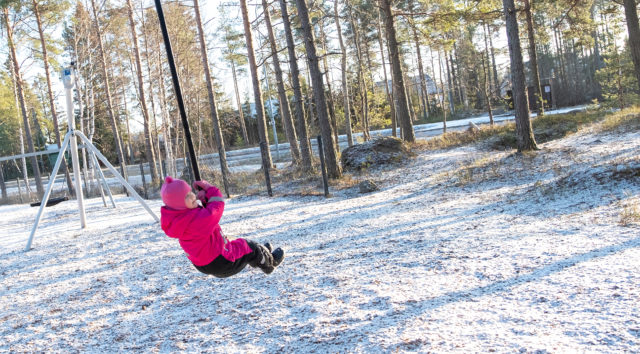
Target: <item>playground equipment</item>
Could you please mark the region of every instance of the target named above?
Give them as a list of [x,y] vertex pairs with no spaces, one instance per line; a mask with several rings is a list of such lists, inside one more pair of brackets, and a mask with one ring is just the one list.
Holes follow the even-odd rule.
[[[109,162],[106,158],[91,142],[81,131],[75,130],[75,122],[73,114],[73,89],[75,82],[74,63],[72,62],[70,66],[62,69],[62,79],[65,89],[68,126],[68,130],[59,151],[58,157],[52,172],[52,177],[48,184],[32,229],[25,251],[30,250],[32,242],[40,221],[44,213],[45,207],[49,203],[49,199],[55,180],[57,173],[64,158],[65,151],[69,148],[71,155],[76,195],[80,217],[81,228],[86,228],[86,220],[83,193],[80,177],[80,171],[78,155],[78,147],[76,137],[80,138],[84,144],[84,148],[88,149],[92,156],[93,163],[97,166],[96,155],[110,171],[127,190],[131,195],[135,197],[138,201],[157,222],[159,222],[159,218],[150,208],[134,189],[117,171]],[[106,187],[114,207],[115,205],[106,181],[98,165],[98,170],[104,186]]]
[[[116,170],[100,152],[86,137],[82,132],[75,130],[75,124],[73,116],[73,107],[72,90],[75,84],[74,63],[62,71],[62,80],[65,88],[68,124],[68,131],[60,148],[58,158],[51,175],[56,176],[61,163],[64,159],[64,152],[70,147],[78,205],[82,228],[86,228],[86,219],[80,177],[76,136],[84,142],[86,148],[101,160],[124,187],[136,198],[158,223],[160,219],[149,207],[133,188]],[[194,180],[200,180],[200,174],[185,109],[169,36],[160,0],[155,0],[156,8],[163,37],[174,88],[190,157],[190,165],[193,172]],[[55,178],[52,178],[49,182],[45,193],[41,202],[39,210],[26,247],[27,252],[31,247],[32,241],[49,198]],[[101,176],[105,185],[104,176]],[[94,157],[93,162],[97,164]]]

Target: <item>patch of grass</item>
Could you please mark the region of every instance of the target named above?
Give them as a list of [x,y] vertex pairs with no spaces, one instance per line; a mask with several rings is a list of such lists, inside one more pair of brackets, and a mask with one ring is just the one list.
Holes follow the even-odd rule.
[[636,106],[619,111],[607,114],[603,122],[599,127],[599,131],[606,131],[623,130],[621,131],[635,130],[640,128],[640,106]]
[[329,181],[329,185],[330,187],[338,190],[342,190],[352,188],[358,185],[361,181],[350,174],[344,174],[341,178]]
[[432,139],[417,141],[413,146],[414,149],[421,150],[434,150],[461,146],[476,142],[482,141],[499,135],[514,131],[514,127],[509,127],[509,123],[502,125],[495,125],[491,127],[484,127],[477,131],[469,130],[448,132]]
[[474,181],[491,179],[497,177],[499,167],[494,159],[486,158],[487,157],[478,159],[467,165],[460,168],[454,173],[457,178],[457,185],[462,186],[466,185]]
[[615,167],[611,174],[611,179],[620,180],[637,181],[640,176],[640,165],[632,165],[626,164],[624,165],[619,165]]
[[[289,195],[304,196],[324,196],[324,192],[322,178],[319,161],[314,160],[313,164],[314,170],[310,172],[288,165],[286,167],[270,170],[270,178],[272,190],[275,195],[285,196]],[[266,194],[266,185],[264,173],[261,169],[254,172],[241,172],[231,173],[228,178],[232,195],[253,195]],[[329,180],[329,185],[331,190],[341,190],[351,188],[357,185],[360,181],[349,174],[344,174],[342,178]],[[200,166],[200,171],[202,178],[208,180],[213,184],[222,187],[223,183],[221,174],[217,171],[204,167]]]
[[623,226],[629,226],[637,224],[640,224],[640,208],[637,202],[628,202],[623,205],[623,208],[620,214],[620,219],[619,223]]
[[494,179],[501,177],[503,174],[502,168],[504,163],[503,159],[498,159],[490,157],[484,157],[469,162],[452,171],[446,171],[438,175],[434,176],[434,180],[441,182],[447,182],[451,183],[455,186],[466,186],[472,183],[477,183]]
[[[492,149],[499,150],[517,149],[517,143],[515,133],[515,122],[504,123],[488,127],[483,127],[478,131],[471,130],[450,132],[433,139],[416,143],[413,147],[419,150],[432,150],[455,147],[477,142],[487,142]],[[562,138],[577,131],[582,127],[595,122],[611,120],[611,125],[622,124],[610,117],[619,115],[612,113],[606,113],[600,110],[591,110],[587,111],[574,112],[558,115],[546,115],[532,120],[535,138],[538,143],[543,143]],[[626,124],[640,124],[640,113],[636,119],[626,117],[630,114],[624,115]],[[635,108],[639,113],[640,108]]]

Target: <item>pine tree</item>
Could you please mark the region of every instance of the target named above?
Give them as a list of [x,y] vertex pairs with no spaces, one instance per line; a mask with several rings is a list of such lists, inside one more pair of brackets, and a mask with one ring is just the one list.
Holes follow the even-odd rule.
[[504,11],[507,31],[507,37],[509,46],[511,69],[511,77],[513,97],[515,111],[516,131],[517,144],[519,152],[538,149],[534,136],[530,118],[524,73],[524,66],[522,56],[517,18],[515,5],[513,0],[503,0]]
[[296,0],[297,8],[305,45],[307,61],[313,88],[313,96],[321,132],[322,137],[328,177],[335,179],[341,177],[342,170],[338,160],[333,134],[327,111],[327,105],[324,90],[323,78],[319,66],[319,59],[316,53],[313,31],[311,27],[306,0]]

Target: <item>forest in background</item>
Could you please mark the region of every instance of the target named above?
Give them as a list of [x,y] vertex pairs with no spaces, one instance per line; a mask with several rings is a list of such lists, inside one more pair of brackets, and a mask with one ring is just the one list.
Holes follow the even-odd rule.
[[[535,138],[530,130],[529,111],[593,102],[621,108],[638,103],[640,68],[640,37],[636,0],[511,0],[497,1],[419,0],[252,1],[226,2],[206,7],[197,0],[162,2],[196,155],[219,151],[221,170],[228,173],[224,150],[261,145],[263,166],[273,166],[268,144],[275,138],[269,122],[274,121],[278,139],[289,143],[294,166],[304,170],[313,169],[309,138],[322,135],[329,177],[341,177],[337,136],[346,133],[350,145],[354,143],[353,133],[362,133],[366,141],[373,129],[392,128],[394,136],[413,142],[413,124],[445,121],[486,112],[492,113],[516,110],[520,150],[535,148]],[[158,184],[164,174],[176,175],[175,160],[188,154],[156,9],[152,1],[128,0],[40,0],[20,1],[1,0],[4,65],[0,66],[0,157],[42,150],[46,144],[59,144],[66,131],[65,107],[60,106],[59,71],[73,60],[77,75],[75,102],[76,126],[116,165],[150,162],[152,179]],[[36,157],[2,163],[0,180],[35,177],[38,195],[42,195],[41,175],[51,168],[51,163]],[[92,173],[85,153],[81,163],[86,173]]]

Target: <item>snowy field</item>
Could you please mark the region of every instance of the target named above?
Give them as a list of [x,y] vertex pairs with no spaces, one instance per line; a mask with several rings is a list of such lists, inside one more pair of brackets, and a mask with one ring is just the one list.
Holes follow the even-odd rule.
[[[479,146],[421,153],[404,169],[379,171],[374,177],[382,190],[362,196],[355,188],[334,193],[333,197],[240,197],[229,200],[221,224],[226,234],[281,246],[289,252],[282,266],[269,276],[251,268],[230,279],[218,279],[198,273],[183,255],[176,240],[169,239],[134,200],[117,195],[118,209],[104,208],[100,199],[89,200],[87,210],[88,228],[81,230],[74,200],[48,208],[30,252],[23,251],[38,208],[23,206],[0,206],[0,351],[109,352],[113,351],[312,352],[640,352],[640,227],[621,223],[639,206],[640,132],[598,134],[588,130],[542,145],[542,151],[518,157],[511,152],[491,152]],[[159,211],[161,201],[151,201],[152,209]]]

